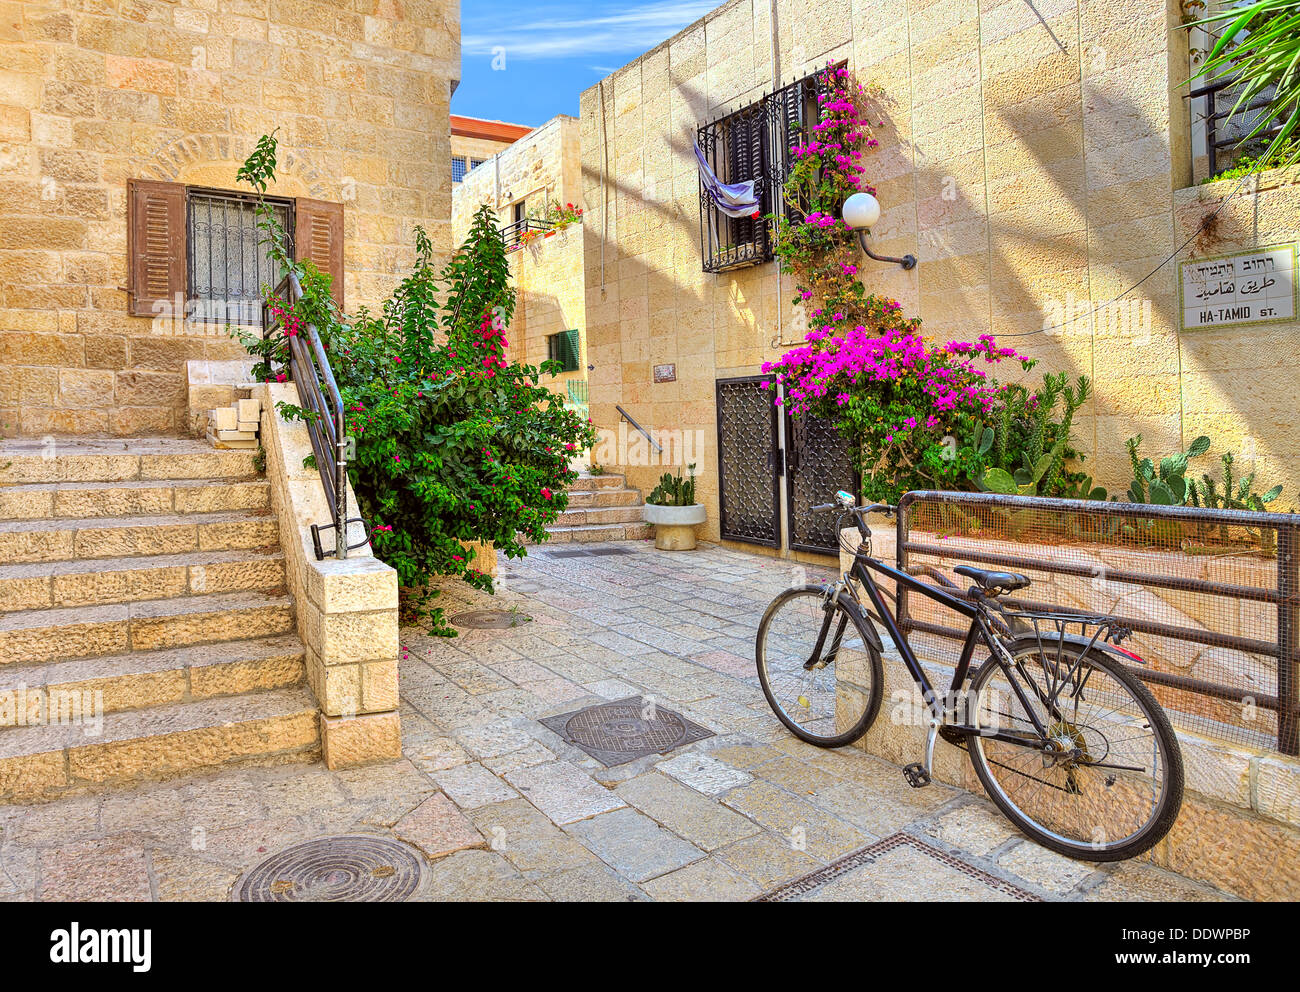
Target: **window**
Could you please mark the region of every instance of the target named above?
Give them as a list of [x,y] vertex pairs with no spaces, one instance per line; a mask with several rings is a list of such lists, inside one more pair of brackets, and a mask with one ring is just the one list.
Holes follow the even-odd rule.
[[[261,323],[262,287],[277,285],[285,273],[274,269],[257,226],[256,199],[249,195],[193,189],[187,195],[187,294],[189,319],[239,325],[255,325]],[[267,199],[286,236],[291,229],[292,201]]]
[[577,371],[580,367],[580,346],[579,331],[575,329],[570,329],[548,336],[548,359],[561,361],[563,372]]
[[526,204],[526,200],[521,200],[513,204],[512,211],[512,222],[518,224],[527,219]]
[[[255,199],[247,194],[154,181],[132,180],[128,182],[128,308],[131,315],[251,325],[261,325],[262,288],[277,284],[282,273],[274,272],[256,225]],[[343,304],[343,204],[306,198],[268,200],[286,233],[287,248],[295,259],[310,260],[331,279],[332,292],[340,308]]]
[[[783,187],[793,164],[791,146],[806,141],[818,119],[817,96],[822,85],[814,74],[792,84],[750,105],[698,128],[698,145],[721,182],[734,183],[756,180],[755,190],[760,196],[761,214],[790,214],[793,209],[783,199]],[[717,272],[766,262],[773,258],[769,222],[759,218],[731,218],[715,208],[702,188],[700,197],[702,262],[704,271]]]
[[458,183],[462,181],[466,172],[466,166],[465,159],[461,157],[453,157],[451,160],[451,177],[453,183]]
[[488,160],[482,159],[471,159],[470,169],[476,168],[484,164]]

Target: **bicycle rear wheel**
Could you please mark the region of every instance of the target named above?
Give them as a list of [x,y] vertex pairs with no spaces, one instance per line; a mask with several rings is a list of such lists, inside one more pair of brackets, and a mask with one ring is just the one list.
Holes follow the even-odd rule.
[[809,585],[785,590],[769,606],[760,623],[756,641],[756,660],[760,682],[770,707],[785,726],[804,741],[822,747],[838,747],[855,741],[868,729],[880,709],[884,668],[872,634],[859,617],[857,604],[845,593],[828,603],[824,586]]
[[[970,706],[977,726],[1022,738],[1024,743],[973,735],[967,739],[973,767],[990,798],[1026,835],[1052,850],[1081,860],[1113,861],[1131,858],[1148,850],[1167,834],[1181,808],[1184,765],[1170,722],[1148,688],[1122,665],[1100,651],[1068,644],[1021,642],[1010,647],[1017,664],[1008,671],[989,658],[972,678]],[[1048,733],[1040,734],[1029,714],[1031,710]]]

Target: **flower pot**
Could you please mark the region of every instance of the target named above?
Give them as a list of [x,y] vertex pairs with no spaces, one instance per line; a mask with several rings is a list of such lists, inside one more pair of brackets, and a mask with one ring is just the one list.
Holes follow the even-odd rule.
[[646,522],[655,525],[655,547],[660,550],[693,550],[696,546],[695,527],[706,520],[705,506],[698,504],[683,506],[677,506],[646,504],[644,508],[644,518]]

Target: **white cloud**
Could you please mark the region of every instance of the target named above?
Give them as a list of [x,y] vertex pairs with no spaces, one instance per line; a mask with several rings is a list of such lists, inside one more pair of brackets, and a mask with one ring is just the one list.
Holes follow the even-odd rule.
[[[463,17],[462,52],[471,55],[490,55],[496,47],[504,48],[507,58],[530,59],[553,59],[627,52],[638,54],[655,46],[717,7],[722,0],[661,0],[638,7],[619,7],[584,18],[580,10],[557,5],[551,7],[523,6],[511,11],[495,5],[491,17]],[[530,18],[525,22],[502,25],[513,11]]]

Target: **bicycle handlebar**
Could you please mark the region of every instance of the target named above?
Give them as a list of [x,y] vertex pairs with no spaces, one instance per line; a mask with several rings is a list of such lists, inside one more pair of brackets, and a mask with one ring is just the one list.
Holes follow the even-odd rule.
[[891,504],[879,503],[855,507],[847,507],[839,503],[827,503],[811,506],[811,511],[815,513],[821,513],[841,510],[861,516],[876,512],[880,512],[889,515],[897,512],[897,507]]

